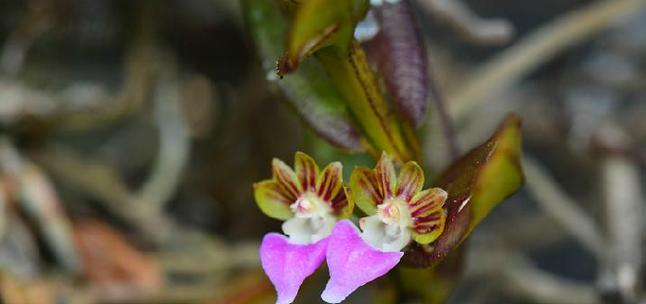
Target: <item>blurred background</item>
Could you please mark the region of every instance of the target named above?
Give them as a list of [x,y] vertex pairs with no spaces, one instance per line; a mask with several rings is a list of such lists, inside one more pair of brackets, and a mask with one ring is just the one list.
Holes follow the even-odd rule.
[[[260,269],[257,250],[262,234],[280,229],[280,222],[264,217],[253,200],[251,184],[270,177],[270,162],[274,156],[290,163],[296,150],[309,152],[320,164],[341,159],[347,170],[357,164],[371,165],[371,158],[332,148],[303,126],[274,84],[267,80],[245,28],[238,0],[131,1],[103,0],[0,0],[0,303],[273,303],[275,291]],[[523,117],[526,186],[492,213],[466,244],[466,264],[449,303],[645,303],[642,266],[646,212],[642,193],[646,147],[646,0],[549,0],[532,2],[505,0],[413,0],[426,39],[434,77],[447,99],[449,112],[457,129],[463,151],[486,139],[506,112],[513,111]],[[449,163],[434,108],[421,130],[426,167],[437,173]],[[305,286],[296,303],[316,303],[326,274],[318,273]],[[354,294],[347,303],[376,303],[383,299],[377,283]]]

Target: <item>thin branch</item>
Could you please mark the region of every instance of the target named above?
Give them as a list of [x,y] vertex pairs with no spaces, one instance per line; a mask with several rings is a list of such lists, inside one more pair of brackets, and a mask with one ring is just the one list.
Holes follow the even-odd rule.
[[593,285],[589,284],[585,284],[559,277],[555,275],[541,270],[534,266],[528,258],[519,254],[515,254],[507,259],[507,265],[502,272],[509,284],[505,284],[505,288],[510,292],[536,303],[543,303],[547,304],[556,303],[589,304],[602,303]]
[[442,130],[447,146],[449,158],[452,161],[458,158],[461,154],[452,118],[447,111],[446,100],[433,76],[432,71],[429,81],[429,91],[432,99],[435,104]]
[[54,255],[68,271],[77,272],[80,268],[80,261],[73,241],[71,224],[66,214],[54,188],[40,168],[22,157],[16,148],[11,144],[7,138],[0,138],[0,170],[9,176],[16,192],[16,199],[20,204],[21,208],[30,219],[35,221],[39,230],[48,246],[53,251]]
[[600,140],[607,145],[615,145],[607,150],[601,163],[602,169],[602,182],[604,193],[604,211],[608,240],[608,255],[602,266],[600,277],[600,284],[604,292],[619,295],[624,303],[636,303],[640,293],[640,283],[643,251],[642,246],[642,240],[644,228],[643,200],[640,171],[638,163],[618,151],[627,150],[629,146],[628,139],[625,133],[617,127],[609,125],[601,130],[606,137]]
[[65,131],[87,131],[94,128],[104,126],[141,109],[147,99],[155,73],[155,62],[159,60],[154,43],[158,10],[158,6],[144,1],[139,8],[138,22],[132,47],[128,52],[125,62],[123,86],[116,96],[102,102],[99,107],[87,110],[62,113],[54,120],[58,123],[53,127]]
[[[568,241],[572,238],[560,225],[554,225],[554,221],[543,213],[527,212],[527,214],[518,214],[500,221],[492,221],[489,227],[494,234],[502,238],[511,245],[520,250],[527,251],[538,250],[542,248],[548,248],[564,241]],[[514,227],[514,229],[509,229],[509,227]],[[474,235],[474,239],[478,236]]]
[[482,18],[473,13],[463,2],[456,0],[426,0],[419,3],[436,18],[445,21],[452,27],[469,40],[477,44],[496,45],[507,43],[512,37],[514,33],[514,28],[509,22],[503,19],[488,19]]
[[160,79],[157,88],[155,99],[155,113],[159,132],[160,144],[158,156],[149,178],[136,195],[138,201],[144,202],[149,209],[154,209],[153,212],[162,212],[163,204],[169,200],[174,193],[179,183],[190,152],[190,142],[187,128],[182,111],[178,81],[174,75],[165,75],[165,79]]
[[[154,63],[160,62],[154,42],[156,11],[154,6],[147,2],[141,6],[134,40],[125,59],[123,74],[123,86],[113,95],[108,96],[95,92],[84,95],[82,103],[69,103],[69,96],[63,93],[45,90],[26,85],[14,79],[0,78],[0,124],[12,124],[25,117],[33,118],[46,123],[49,128],[66,132],[87,131],[108,125],[140,109],[145,103],[150,92],[150,88],[155,78]],[[59,91],[64,92],[74,88],[78,88],[79,84],[72,84],[67,88]],[[100,83],[99,87],[105,86]]]
[[131,195],[129,190],[120,178],[119,174],[111,167],[107,164],[92,160],[66,148],[62,147],[55,147],[44,150],[33,155],[36,160],[57,179],[64,184],[72,187],[78,191],[96,200],[101,203],[116,216],[130,223],[137,223],[138,211],[133,207]]
[[53,174],[71,184],[102,202],[116,215],[140,228],[159,240],[164,237],[170,224],[167,218],[163,215],[164,205],[172,196],[181,181],[181,177],[190,153],[190,142],[187,128],[181,108],[181,100],[175,66],[171,59],[161,60],[166,64],[159,69],[161,75],[157,83],[155,98],[155,111],[157,126],[159,130],[159,144],[158,155],[147,180],[138,191],[134,191],[125,186],[118,173],[105,164],[89,161],[82,161],[83,157],[64,149],[58,149],[39,154],[39,158],[45,167],[51,170]]
[[[203,274],[205,275],[218,273],[224,275],[229,271],[233,269],[247,269],[251,270],[260,268],[260,260],[258,251],[259,243],[252,241],[242,241],[235,243],[226,242],[221,239],[194,229],[186,227],[178,226],[173,237],[165,245],[160,252],[155,254],[158,261],[166,271],[180,273]],[[185,248],[192,248],[192,250],[185,250]]]
[[532,260],[523,254],[514,250],[505,247],[505,245],[500,243],[502,240],[494,236],[484,243],[471,243],[467,256],[467,275],[478,281],[482,281],[484,276],[487,280],[499,280],[504,291],[531,303],[543,303],[547,304],[556,303],[591,304],[603,303],[602,302],[593,285],[570,280],[542,270],[535,266]]
[[2,218],[5,222],[5,228],[2,235],[0,235],[0,269],[2,269],[2,275],[12,274],[22,278],[32,279],[41,276],[43,271],[40,262],[41,259],[35,237],[30,229],[9,206],[4,206]]
[[544,212],[564,228],[583,245],[600,259],[604,257],[605,251],[603,236],[602,232],[598,228],[598,224],[568,196],[564,192],[549,176],[541,166],[535,161],[526,157],[523,161],[523,167],[526,178],[526,184],[528,189]]
[[573,45],[581,42],[602,30],[621,17],[640,10],[646,2],[645,0],[607,0],[596,2],[558,18],[528,35],[520,41],[477,69],[470,77],[463,86],[448,95],[451,107],[448,112],[457,120],[462,119],[479,104],[486,102],[496,94],[509,87],[533,69],[551,59],[558,53]]
[[59,16],[56,7],[56,1],[45,0],[47,1],[27,1],[28,12],[27,15],[8,36],[4,42],[0,54],[0,72],[10,77],[14,77],[21,71],[28,53],[34,42],[44,33],[51,29],[55,24]]

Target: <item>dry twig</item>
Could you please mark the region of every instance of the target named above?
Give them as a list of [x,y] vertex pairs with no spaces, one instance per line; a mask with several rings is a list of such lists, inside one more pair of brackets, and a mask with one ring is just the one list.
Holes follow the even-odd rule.
[[466,83],[454,92],[449,92],[448,98],[450,107],[449,112],[458,120],[462,119],[480,104],[488,101],[497,94],[516,82],[530,71],[547,61],[555,55],[565,49],[586,39],[604,29],[619,18],[639,10],[646,4],[646,0],[607,0],[595,2],[575,11],[562,16],[529,34],[517,43],[477,69],[474,73],[471,73]]
[[533,160],[526,157],[523,161],[523,166],[526,178],[526,184],[529,191],[535,198],[537,202],[544,212],[564,228],[588,249],[595,254],[597,258],[603,258],[605,254],[605,244],[601,233],[598,229],[593,219],[582,210],[572,199],[568,197],[540,166]]
[[627,135],[617,127],[608,125],[602,128],[601,140],[606,144],[616,145],[607,150],[601,163],[602,169],[602,184],[604,188],[604,211],[608,242],[607,250],[608,254],[602,264],[600,278],[600,284],[603,291],[610,294],[618,295],[623,303],[636,303],[641,291],[641,274],[643,250],[642,243],[644,227],[644,203],[641,186],[641,179],[638,162],[615,150],[626,150],[629,145]]
[[[544,271],[536,267],[530,259],[521,253],[511,249],[500,243],[500,239],[494,237],[487,240],[484,244],[478,243],[472,243],[467,256],[467,274],[480,281],[485,277],[489,279],[499,281],[504,291],[531,303],[543,303],[547,304],[556,303],[591,304],[602,303],[593,285],[572,281]],[[492,246],[493,242],[497,246]]]
[[502,19],[485,19],[480,17],[475,14],[464,4],[460,1],[454,0],[426,0],[420,1],[424,8],[439,19],[447,22],[464,37],[473,42],[479,44],[496,45],[506,43],[511,40],[514,33],[514,28],[510,23]]
[[73,241],[71,225],[65,213],[54,188],[40,169],[20,156],[18,151],[13,147],[7,139],[0,139],[0,170],[11,177],[21,208],[30,218],[36,222],[41,233],[59,261],[70,271],[79,271],[79,262],[75,246]]

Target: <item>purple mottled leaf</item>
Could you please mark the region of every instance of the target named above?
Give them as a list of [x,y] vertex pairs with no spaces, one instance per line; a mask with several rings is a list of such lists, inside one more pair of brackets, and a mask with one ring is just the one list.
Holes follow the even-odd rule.
[[429,80],[427,56],[423,40],[409,0],[402,0],[393,3],[386,1],[379,5],[373,6],[372,11],[379,27],[379,33],[368,43],[367,48],[383,79],[385,86],[403,117],[407,119],[413,127],[418,127],[424,119],[428,105],[428,88]]

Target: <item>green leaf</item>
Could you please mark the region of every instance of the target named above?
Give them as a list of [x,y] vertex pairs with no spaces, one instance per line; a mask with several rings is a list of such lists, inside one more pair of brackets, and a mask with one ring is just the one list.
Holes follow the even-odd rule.
[[421,267],[427,267],[435,265],[446,257],[450,252],[458,247],[470,233],[494,207],[518,190],[523,183],[522,169],[520,164],[521,144],[521,134],[520,119],[515,115],[509,114],[492,137],[452,164],[440,177],[435,185],[447,191],[448,197],[445,205],[448,213],[444,231],[437,241],[429,246],[412,245],[406,250],[405,261],[410,265]]
[[283,53],[287,32],[287,22],[275,2],[271,0],[244,0],[242,4],[248,29],[255,44],[262,61],[263,67],[268,79],[278,85],[282,92],[286,95],[288,103],[317,134],[334,145],[342,148],[354,150],[362,150],[360,136],[348,111],[336,88],[320,65],[312,59],[305,60],[299,70],[280,81],[276,75],[276,62]]
[[311,59],[306,59],[298,71],[277,82],[282,91],[288,98],[289,103],[308,125],[320,136],[336,146],[357,151],[364,150],[361,138],[361,134],[357,129],[342,98],[333,83],[318,63]]
[[[314,54],[325,70],[337,89],[355,120],[367,138],[372,147],[371,151],[374,156],[378,156],[383,150],[403,162],[417,158],[416,137],[411,137],[387,102],[368,62],[364,51],[352,37],[357,22],[364,17],[368,7],[368,0],[308,0],[298,2],[293,5],[293,19],[287,44],[287,52],[278,65],[279,75],[294,72],[307,55]],[[303,70],[304,66],[297,71]]]
[[312,54],[318,50],[328,46],[338,47],[343,52],[347,52],[349,46],[353,36],[354,29],[359,20],[363,19],[368,9],[368,0],[307,0],[297,5],[287,45],[286,54],[279,67],[281,75],[292,72],[296,69],[303,58]]
[[410,142],[416,137],[409,138],[404,135],[405,130],[383,96],[375,76],[368,63],[365,52],[357,42],[353,40],[349,53],[345,53],[336,48],[326,48],[316,52],[316,58],[320,61],[341,94],[354,117],[373,146],[376,153],[384,151],[401,162],[405,162],[416,157],[414,148],[415,144]]

